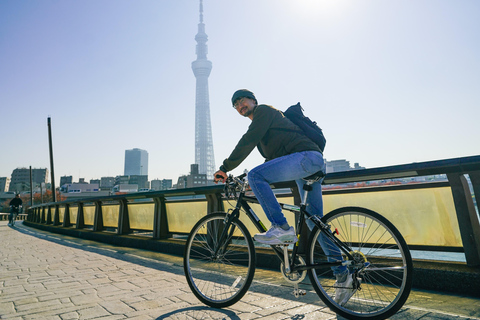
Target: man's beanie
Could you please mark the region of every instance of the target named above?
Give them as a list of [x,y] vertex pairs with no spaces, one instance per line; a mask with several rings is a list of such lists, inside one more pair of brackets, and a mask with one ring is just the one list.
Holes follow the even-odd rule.
[[232,97],[232,105],[234,105],[236,101],[242,98],[246,97],[254,100],[258,103],[254,93],[246,89],[240,89],[235,92]]

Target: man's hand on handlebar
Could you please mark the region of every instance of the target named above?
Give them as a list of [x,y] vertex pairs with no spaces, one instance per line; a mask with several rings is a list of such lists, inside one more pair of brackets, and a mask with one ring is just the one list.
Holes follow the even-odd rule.
[[221,182],[225,183],[228,177],[226,173],[220,170],[219,170],[215,173],[214,174],[214,182],[216,183]]

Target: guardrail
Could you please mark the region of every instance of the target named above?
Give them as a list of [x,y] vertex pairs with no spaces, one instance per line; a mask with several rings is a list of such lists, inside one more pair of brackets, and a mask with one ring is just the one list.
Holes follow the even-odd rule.
[[[17,220],[26,220],[28,216],[28,214],[17,214],[16,219]],[[0,213],[0,221],[4,220],[8,220],[9,213]]]
[[[394,224],[402,233],[411,249],[416,250],[456,252],[464,252],[468,266],[480,266],[480,227],[479,218],[473,199],[480,199],[480,156],[467,157],[328,174],[325,180],[324,199],[324,210],[325,214],[339,207],[350,206],[364,207],[382,214]],[[229,201],[222,197],[223,185],[205,187],[87,198],[70,200],[33,206],[27,220],[34,223],[86,230],[114,235],[144,236],[156,239],[181,238],[188,234],[195,222],[202,216],[215,211],[225,211],[231,208]],[[297,204],[301,201],[294,182],[286,182],[271,186],[279,192],[277,196],[281,202]],[[391,185],[385,185],[385,180],[426,176],[446,175],[446,181]],[[262,220],[267,221],[260,207],[252,206]],[[252,234],[256,232],[248,221],[244,221]],[[296,218],[286,213],[288,222],[293,223]],[[469,185],[466,176],[471,180],[472,190]]]

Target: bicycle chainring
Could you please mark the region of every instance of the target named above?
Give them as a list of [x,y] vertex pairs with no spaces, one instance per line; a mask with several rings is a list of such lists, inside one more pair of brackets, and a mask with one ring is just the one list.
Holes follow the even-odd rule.
[[[290,283],[297,284],[304,280],[307,274],[307,270],[300,271],[294,271],[288,274],[287,274],[285,270],[284,263],[282,262],[280,266],[280,271],[285,280]],[[305,261],[301,256],[297,256],[295,264],[295,266],[302,266],[307,265]]]

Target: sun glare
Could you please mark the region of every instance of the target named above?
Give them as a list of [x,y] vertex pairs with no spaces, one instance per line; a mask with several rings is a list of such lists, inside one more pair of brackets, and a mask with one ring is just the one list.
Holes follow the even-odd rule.
[[296,0],[294,1],[289,1],[292,12],[294,14],[307,18],[323,16],[335,16],[339,14],[344,8],[347,2],[343,0]]

